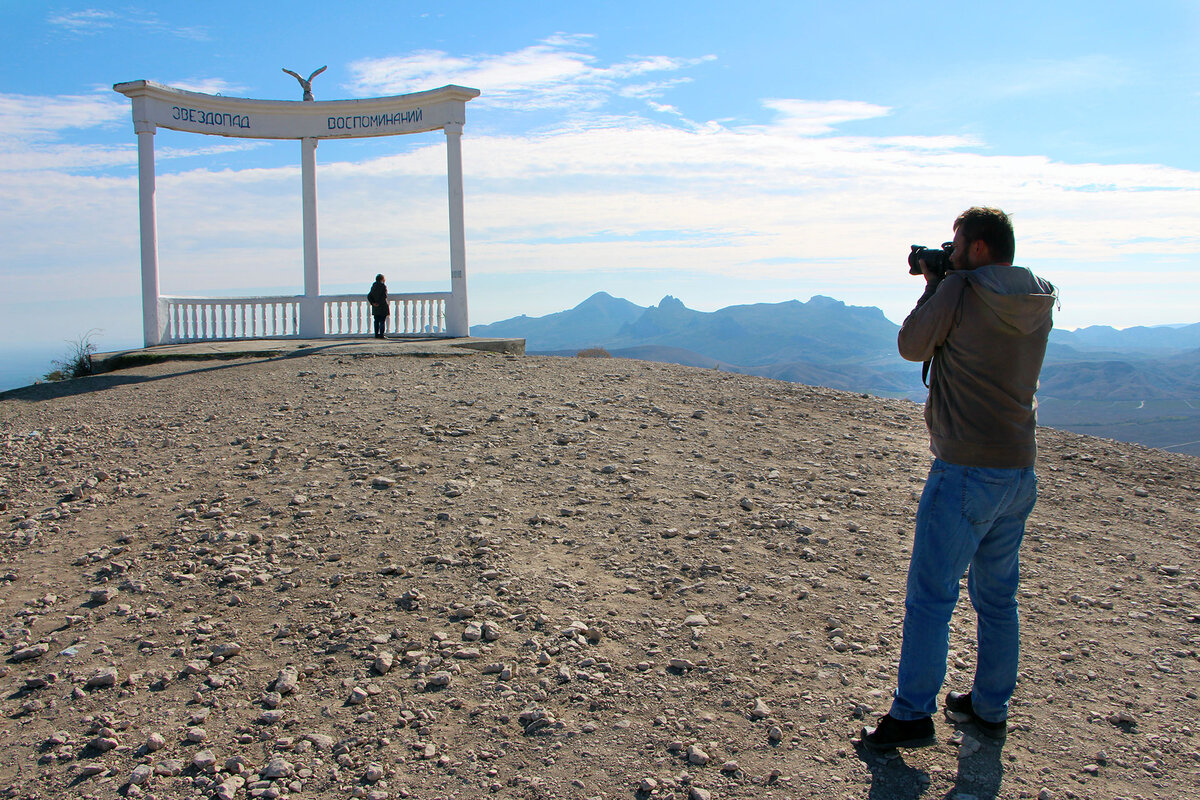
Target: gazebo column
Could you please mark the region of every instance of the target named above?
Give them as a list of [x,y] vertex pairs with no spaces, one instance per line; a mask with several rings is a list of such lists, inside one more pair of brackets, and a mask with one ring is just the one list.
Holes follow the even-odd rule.
[[299,334],[301,338],[319,338],[326,334],[320,297],[319,257],[318,238],[316,182],[316,138],[302,138],[302,181],[304,294],[300,307],[300,317]]
[[156,128],[154,123],[143,121],[135,123],[138,145],[139,194],[142,285],[143,324],[145,346],[160,345],[165,339],[167,319],[160,313],[159,294],[159,273],[157,239],[155,162],[154,139]]
[[464,201],[461,141],[463,126],[461,122],[446,123],[444,128],[447,145],[451,292],[452,296],[447,307],[447,332],[454,337],[468,337],[469,333],[465,252]]

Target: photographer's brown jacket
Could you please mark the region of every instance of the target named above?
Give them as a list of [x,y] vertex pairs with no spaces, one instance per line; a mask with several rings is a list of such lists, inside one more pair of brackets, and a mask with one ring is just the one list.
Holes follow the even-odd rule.
[[1052,321],[1052,311],[1057,295],[1055,287],[1022,267],[993,265],[965,271],[951,271],[937,284],[930,284],[898,332],[899,355],[910,361],[932,361],[925,415],[934,456],[961,466],[1016,468],[1033,466],[1036,456],[1036,390]]

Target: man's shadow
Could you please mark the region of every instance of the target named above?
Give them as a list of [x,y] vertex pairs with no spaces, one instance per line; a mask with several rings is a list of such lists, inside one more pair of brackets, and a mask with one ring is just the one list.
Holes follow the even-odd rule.
[[[917,800],[931,796],[932,781],[927,770],[906,763],[902,751],[876,752],[864,747],[860,742],[854,745],[856,752],[871,773],[872,779],[868,796],[869,800]],[[1003,781],[1002,745],[990,742],[987,738],[974,736],[968,727],[965,733],[980,742],[980,749],[966,758],[957,758],[957,750],[947,750],[943,744],[940,752],[957,761],[957,771],[953,788],[939,796],[945,800],[968,795],[980,800],[997,800]]]

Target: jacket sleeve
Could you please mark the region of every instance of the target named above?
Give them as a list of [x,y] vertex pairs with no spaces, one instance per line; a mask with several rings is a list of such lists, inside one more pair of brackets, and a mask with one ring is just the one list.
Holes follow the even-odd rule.
[[898,347],[900,355],[907,360],[917,362],[930,361],[936,349],[944,343],[953,325],[955,315],[966,282],[962,275],[952,273],[936,284],[930,284],[902,325],[898,335]]

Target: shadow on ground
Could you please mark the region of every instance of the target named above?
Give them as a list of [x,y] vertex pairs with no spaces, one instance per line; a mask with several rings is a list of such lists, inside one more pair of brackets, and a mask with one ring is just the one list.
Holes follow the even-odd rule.
[[[9,399],[38,402],[88,394],[124,386],[158,381],[179,376],[214,372],[250,363],[280,361],[314,355],[343,353],[354,358],[407,356],[412,357],[451,357],[472,355],[475,351],[468,349],[446,349],[436,352],[407,349],[391,352],[374,349],[365,352],[357,347],[361,342],[333,342],[328,344],[301,347],[287,352],[271,351],[246,351],[230,353],[172,354],[152,354],[120,355],[109,359],[108,371],[90,376],[36,384],[0,393],[0,400]],[[169,361],[222,361],[218,365],[199,367],[153,376],[122,374],[120,370]],[[407,344],[438,341],[437,340],[405,340]]]
[[868,800],[917,800],[921,798],[941,797],[945,800],[998,800],[1004,772],[1001,758],[1002,746],[983,743],[979,751],[966,758],[957,759],[957,771],[952,788],[943,792],[926,770],[910,765],[899,750],[878,753],[867,749],[860,743],[855,743],[855,751],[871,773],[871,782]]

